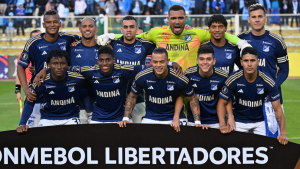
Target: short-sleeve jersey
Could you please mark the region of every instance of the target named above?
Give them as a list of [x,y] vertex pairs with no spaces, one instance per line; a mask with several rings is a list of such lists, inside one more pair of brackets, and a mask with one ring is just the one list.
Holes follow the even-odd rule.
[[[153,28],[149,31],[138,35],[142,38],[150,40],[150,41],[155,42],[157,47],[163,47],[168,51],[168,55],[171,62],[176,62],[182,67],[183,71],[192,66],[196,66],[197,53],[201,43],[210,40],[211,36],[209,31],[194,28],[189,30],[184,29],[180,35],[175,35],[171,30],[170,26],[165,26],[161,27]],[[230,37],[232,42],[235,44],[238,42],[239,38],[234,38]],[[227,34],[224,36],[228,36]]]
[[[90,47],[83,45],[81,41],[78,41],[76,46],[71,46],[68,51],[70,55],[70,65],[71,67],[76,66],[80,67],[89,66],[93,66],[97,64],[98,53],[99,45],[92,46]],[[93,104],[95,101],[95,97],[92,89],[90,88],[82,88],[80,91],[80,98],[78,102],[80,107],[80,109],[91,111],[93,110]],[[89,83],[87,79],[85,83]]]
[[[31,71],[30,73],[29,68],[27,68],[25,69],[26,79],[27,83],[29,83],[32,76]],[[17,63],[18,63],[22,55],[22,53],[21,53],[18,58]],[[30,64],[27,66],[31,66],[31,62]],[[17,65],[16,66],[17,68]]]
[[[199,73],[199,66],[195,66],[190,68],[189,68],[185,71],[185,75],[189,80],[191,86],[192,86],[199,101],[200,109],[200,119],[202,124],[212,124],[219,123],[216,107],[219,99],[219,95],[220,91],[224,84],[228,76],[225,71],[222,70],[217,68],[213,68],[213,73],[210,77],[206,78],[201,77]],[[188,104],[187,114],[188,116],[188,121],[190,122],[194,122],[194,120],[192,112]]]
[[240,69],[239,71],[235,72],[231,75],[228,78],[225,82],[225,85],[223,86],[219,96],[220,97],[225,100],[229,100],[232,94],[235,96],[235,103],[233,103],[234,107],[233,111],[234,115],[235,121],[239,122],[248,123],[253,123],[261,121],[264,121],[263,108],[263,104],[266,97],[268,96],[271,102],[275,101],[280,99],[280,95],[278,91],[278,88],[271,76],[265,73],[260,70],[257,71],[257,77],[254,82],[250,83],[245,79],[244,74],[244,70]]
[[204,45],[208,45],[214,48],[214,55],[216,59],[216,63],[215,63],[214,67],[224,70],[227,74],[231,74],[233,72],[234,68],[234,64],[235,64],[239,67],[241,67],[240,58],[240,53],[238,47],[227,40],[226,41],[225,45],[221,47],[215,46],[209,39],[209,41],[202,43],[201,46]]
[[[132,44],[128,44],[124,42],[124,36],[122,36],[122,37],[116,40],[110,42],[110,45],[113,47],[115,59],[115,62],[119,64],[132,65],[145,65],[146,57],[147,55],[151,55],[153,50],[156,48],[156,44],[148,40],[139,38],[136,38],[136,41]],[[144,102],[144,97],[142,92],[137,99],[136,103]],[[128,85],[129,84],[127,88],[127,94],[128,92],[129,94],[131,85],[134,80],[134,78],[133,78],[129,81]]]
[[[174,70],[170,67],[168,67],[168,75],[163,79],[158,79],[154,72],[153,67],[149,67],[135,76],[135,81],[132,85],[131,91],[135,94],[139,94],[144,88],[145,92],[146,113],[145,118],[156,120],[166,121],[173,120],[175,108],[175,104],[176,100],[181,92],[184,96],[193,96],[194,92],[193,88],[189,85],[189,81],[187,77],[183,76],[176,77]],[[180,116],[180,118],[186,118],[182,109]]]
[[92,87],[95,97],[96,101],[94,104],[92,119],[94,121],[106,122],[113,121],[121,121],[124,115],[124,105],[126,97],[126,90],[129,79],[133,78],[137,73],[143,69],[144,65],[139,66],[127,65],[121,65],[115,63],[113,68],[113,72],[110,76],[105,76],[102,74],[98,65],[93,66],[89,67],[87,66],[81,68],[81,73],[90,83]]

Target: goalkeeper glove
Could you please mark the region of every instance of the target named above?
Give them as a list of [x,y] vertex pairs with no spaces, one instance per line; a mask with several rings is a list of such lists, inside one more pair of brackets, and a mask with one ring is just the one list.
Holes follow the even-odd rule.
[[105,46],[111,42],[111,40],[114,40],[115,38],[115,34],[111,33],[107,33],[109,34],[104,34],[97,37],[97,44],[101,46]]

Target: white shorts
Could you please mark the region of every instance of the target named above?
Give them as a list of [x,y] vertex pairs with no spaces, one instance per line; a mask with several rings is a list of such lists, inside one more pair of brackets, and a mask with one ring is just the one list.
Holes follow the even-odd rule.
[[73,118],[61,120],[53,120],[45,119],[41,119],[39,123],[39,127],[48,126],[64,125],[76,125],[81,124],[80,119],[76,117],[73,117]]
[[[201,124],[203,125],[210,126],[210,128],[219,129],[220,126],[219,123],[214,123],[216,124]],[[188,122],[188,126],[195,126],[195,123],[193,122]]]
[[80,117],[81,124],[89,124],[91,120],[92,116],[92,113],[94,112],[85,110],[80,110],[79,115],[79,119]]
[[26,125],[30,126],[29,127],[29,128],[38,127],[41,116],[40,111],[41,107],[42,109],[43,103],[36,103],[34,106],[33,110],[28,120]]
[[144,117],[146,113],[145,106],[145,102],[141,102],[141,103],[136,104],[133,110],[131,115],[133,123],[141,123],[143,118]]
[[[267,123],[268,127],[267,127],[269,131],[270,132],[274,134],[278,131],[278,135],[280,135],[280,129],[277,122],[275,112],[272,106],[271,102],[266,102],[268,101],[264,102],[264,109],[265,107],[264,112],[266,113],[266,117],[265,120]],[[284,114],[284,109],[282,104],[281,107],[283,111]]]
[[[142,121],[143,124],[171,124],[173,120],[165,121],[155,120],[144,118]],[[180,121],[180,125],[185,126],[187,126],[187,119],[183,118],[184,119],[179,119]]]
[[260,122],[252,123],[247,123],[235,122],[236,124],[236,131],[242,132],[251,133],[252,130],[254,134],[266,136],[266,131],[265,122],[263,121]]

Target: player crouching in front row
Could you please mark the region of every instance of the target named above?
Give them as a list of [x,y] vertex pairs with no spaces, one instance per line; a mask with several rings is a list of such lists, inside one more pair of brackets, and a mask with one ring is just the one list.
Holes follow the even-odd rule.
[[125,109],[123,121],[118,122],[120,127],[126,127],[126,123],[129,123],[129,118],[131,114],[137,98],[139,94],[143,89],[145,90],[146,110],[146,114],[141,123],[156,124],[170,124],[176,131],[180,131],[180,125],[188,125],[183,111],[183,100],[177,103],[177,99],[181,93],[190,101],[191,110],[195,121],[196,127],[208,128],[207,126],[201,125],[200,120],[200,112],[199,103],[197,99],[193,89],[189,83],[189,79],[184,76],[176,76],[174,70],[168,66],[169,60],[167,51],[163,48],[159,47],[153,50],[152,57],[152,61],[153,67],[148,68],[144,70],[137,74],[133,83],[131,87],[131,91],[129,94],[125,103]]
[[[43,95],[45,102],[44,106],[40,109],[41,115],[41,119],[38,126],[46,126],[63,125],[80,124],[79,115],[79,108],[77,102],[79,99],[79,88],[85,87],[84,82],[84,77],[76,73],[71,72],[67,71],[68,62],[69,58],[69,54],[65,51],[58,49],[53,49],[49,54],[46,59],[46,61],[50,69],[50,70],[47,74],[45,79],[41,86],[37,87],[34,83],[33,86],[33,90],[38,96]],[[20,126],[16,128],[18,133],[27,132],[28,127],[26,123],[33,109],[34,102],[28,102],[29,104],[25,105],[20,122]]]
[[[229,76],[224,85],[220,93],[218,102],[217,109],[220,125],[220,131],[223,133],[229,133],[233,129],[237,131],[244,132],[248,132],[253,129],[254,134],[266,135],[266,131],[263,112],[263,103],[266,97],[269,97],[270,100],[274,109],[277,122],[280,129],[280,134],[277,138],[281,144],[285,145],[289,142],[286,136],[285,119],[282,108],[280,104],[280,95],[278,91],[278,88],[274,81],[268,74],[257,69],[259,63],[257,49],[250,47],[246,47],[242,52],[241,60],[241,64],[243,68]],[[233,111],[232,113],[232,109],[226,109],[225,106],[233,93],[235,97],[235,102]],[[226,127],[225,120],[225,109],[227,110],[228,116],[228,124]]]

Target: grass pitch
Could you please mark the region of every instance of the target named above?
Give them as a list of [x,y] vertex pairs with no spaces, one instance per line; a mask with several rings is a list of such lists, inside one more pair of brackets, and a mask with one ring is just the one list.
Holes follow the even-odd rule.
[[[285,114],[286,122],[287,136],[290,141],[300,144],[300,86],[300,79],[287,79],[282,86],[283,95],[284,103],[283,103]],[[20,118],[20,114],[19,105],[16,99],[16,94],[15,96],[14,91],[15,81],[0,81],[0,131],[11,130],[15,130],[19,123]]]

